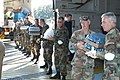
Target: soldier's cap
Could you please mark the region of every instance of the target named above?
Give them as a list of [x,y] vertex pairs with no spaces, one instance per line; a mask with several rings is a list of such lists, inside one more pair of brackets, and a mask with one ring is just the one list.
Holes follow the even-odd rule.
[[71,14],[65,14],[65,17],[73,16]]
[[89,17],[87,16],[81,16],[80,18],[79,16],[80,22],[84,21],[88,21],[89,19]]

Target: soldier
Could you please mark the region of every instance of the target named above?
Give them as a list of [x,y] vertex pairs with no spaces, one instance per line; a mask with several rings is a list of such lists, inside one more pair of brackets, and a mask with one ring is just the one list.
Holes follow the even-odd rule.
[[[52,60],[53,48],[54,42],[52,40],[48,40],[48,37],[46,36],[50,36],[50,33],[55,31],[52,30],[54,29],[49,28],[49,30],[48,28],[44,35],[44,43],[46,43],[46,46],[44,48],[44,54],[45,56],[44,57],[46,62],[48,66],[48,70],[47,75],[52,74]],[[46,37],[46,38],[45,39],[45,37]]]
[[26,26],[31,26],[32,24],[29,20],[28,16],[26,16],[24,24]]
[[117,48],[119,48],[117,42],[119,42],[120,38],[118,36],[119,31],[116,27],[116,17],[114,13],[112,12],[109,12],[105,13],[101,16],[102,20],[102,24],[100,25],[104,28],[102,29],[107,32],[105,41],[104,50],[103,52],[91,52],[91,51],[86,54],[90,54],[94,55],[93,58],[97,58],[96,57],[104,60],[105,64],[104,71],[104,80],[120,80],[120,68],[119,63],[120,65],[120,60],[119,58],[120,56]]
[[80,18],[80,23],[82,27],[82,29],[76,31],[72,34],[71,38],[71,42],[72,44],[75,48],[75,54],[73,59],[71,63],[72,65],[72,74],[71,76],[73,80],[82,80],[80,79],[85,80],[93,80],[93,69],[94,65],[93,64],[94,60],[93,59],[88,57],[85,55],[85,51],[83,50],[84,46],[84,40],[87,34],[88,35],[89,33],[93,33],[94,32],[89,29],[91,21],[90,23],[90,20],[88,16],[83,16],[81,17]]
[[[48,28],[44,34],[43,39],[42,39],[44,43],[44,59],[48,66],[48,70],[47,75],[53,74],[52,73],[52,60],[53,48],[54,42],[48,39],[48,36],[53,36],[54,34],[53,24],[52,22],[49,28]],[[43,67],[45,67],[44,65]],[[47,67],[47,66],[46,65],[46,67]]]
[[14,39],[16,46],[15,48],[19,48],[19,47],[21,44],[20,40],[21,34],[20,26],[24,25],[24,24],[22,20],[23,19],[19,19],[17,23],[16,24],[14,31],[15,31],[14,36],[15,36]]
[[66,18],[66,22],[65,20],[64,24],[67,28],[69,32],[69,40],[71,38],[72,34],[72,15],[70,14],[66,14],[65,16]]
[[58,20],[57,24],[58,22],[57,29],[55,31],[54,37],[49,37],[49,40],[53,40],[55,45],[55,55],[54,53],[55,61],[56,72],[58,72],[52,77],[49,78],[53,79],[60,79],[62,75],[62,79],[60,80],[66,80],[67,72],[67,67],[66,69],[67,61],[68,48],[69,38],[69,34],[67,29],[64,25],[64,18],[63,17],[59,17]]
[[[31,60],[32,62],[35,58],[36,60],[34,64],[38,64],[37,63],[39,59],[41,46],[41,41],[38,42],[37,40],[40,38],[41,38],[41,34],[39,35],[34,35],[30,36],[32,37],[32,43],[31,44],[32,48],[33,58]],[[40,29],[41,30],[42,28],[39,24],[39,20],[37,19],[35,19],[35,25],[32,26],[39,27]],[[40,31],[40,32],[41,32],[41,31]]]
[[[25,38],[24,43],[25,41],[24,45],[24,49],[23,54],[25,52],[27,54],[24,54],[28,56],[26,57],[29,57],[31,53],[30,44],[30,37],[28,33],[28,28],[26,31],[25,29],[24,36],[25,37],[24,40]],[[24,25],[27,26],[31,26],[33,24],[29,21],[28,17],[28,15],[25,19]]]
[[[72,34],[72,15],[71,14],[67,14],[65,15],[66,21],[65,20],[64,24],[67,28],[69,32],[69,40],[71,38]],[[72,61],[74,54],[75,53],[71,53],[69,50],[68,57],[68,61]]]
[[24,26],[24,23],[22,19],[20,19],[20,23],[17,25],[20,27],[20,31],[19,40],[21,48],[20,46],[19,50],[21,50],[22,51],[24,47],[24,30],[21,30],[21,26]]
[[5,54],[5,45],[3,44],[4,43],[0,41],[0,80],[1,80],[1,78],[2,74],[1,76],[2,71],[3,59],[3,58]]
[[[45,64],[42,66],[39,67],[42,68],[48,68],[47,60],[47,56],[48,56],[46,51],[45,48],[46,48],[48,44],[46,40],[45,42],[44,39],[42,44],[43,50],[43,55]],[[40,25],[42,28],[42,37],[44,37],[44,34],[49,27],[45,22],[45,20],[44,19],[40,19]]]

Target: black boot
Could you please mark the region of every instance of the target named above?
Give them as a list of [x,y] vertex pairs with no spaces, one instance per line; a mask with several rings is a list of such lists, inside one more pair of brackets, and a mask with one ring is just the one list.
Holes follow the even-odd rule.
[[36,60],[34,64],[37,64],[37,60]]
[[33,58],[31,60],[32,62],[35,58],[36,60],[36,56],[34,52],[33,54]]
[[61,79],[62,80],[66,80],[66,76],[63,75]]
[[45,74],[48,75],[52,74],[52,67],[49,67],[49,69],[47,73]]
[[40,53],[37,53],[36,58],[36,60],[34,64],[38,64],[37,63],[39,60]]
[[16,44],[15,49],[18,49],[19,47],[19,45],[17,45]]
[[32,57],[31,61],[34,61],[36,57],[34,55],[33,58]]
[[24,48],[22,47],[18,49],[20,50],[20,51]]
[[45,65],[39,67],[42,68],[48,68],[48,65],[45,61]]
[[26,55],[27,53],[26,58],[30,57],[31,52],[27,51],[25,52],[27,52]]
[[52,77],[49,78],[51,79],[60,79],[61,75],[60,77],[60,72],[56,72],[58,73]]

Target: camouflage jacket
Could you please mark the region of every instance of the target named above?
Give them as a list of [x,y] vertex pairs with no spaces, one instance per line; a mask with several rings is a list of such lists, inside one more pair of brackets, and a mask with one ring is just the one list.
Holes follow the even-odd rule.
[[[114,72],[118,74],[116,75],[120,75],[120,69],[119,71],[120,64],[119,66],[120,62],[120,53],[118,53],[117,39],[118,38],[117,34],[118,36],[119,30],[116,28],[114,28],[110,30],[106,35],[105,43],[104,47],[104,51],[102,52],[97,52],[97,57],[101,59],[105,60],[105,64],[105,71],[107,67],[108,68],[107,66],[111,67],[115,70],[112,71],[116,71]],[[115,58],[112,60],[106,60],[105,59],[105,54],[108,54],[106,53],[111,53],[115,55]]]
[[42,34],[44,37],[44,34],[49,27],[47,24],[46,25],[42,27]]
[[[63,26],[63,28],[62,26],[59,30],[58,27],[55,32],[54,39],[55,37],[55,43],[54,41],[55,45],[55,48],[58,49],[67,49],[68,48],[69,38],[69,34],[67,28]],[[58,40],[59,42],[60,40],[64,43],[60,44],[58,44]]]
[[[42,28],[42,37],[43,37],[45,32],[46,32],[49,27],[47,24],[43,27]],[[48,42],[43,40],[43,45],[42,43],[43,48],[47,47],[48,46]]]
[[106,37],[104,47],[104,51],[102,52],[97,52],[97,57],[101,59],[106,59],[104,58],[105,54],[111,52],[109,53],[117,54],[118,53],[117,50],[117,44],[116,39],[118,32],[116,31],[119,31],[115,28],[111,29],[106,35]]
[[[82,30],[79,30],[75,31],[72,35],[72,36],[70,40],[71,41],[73,46],[77,49],[78,49],[75,45],[80,42],[84,42],[84,40],[86,36],[83,32]],[[90,33],[94,33],[94,32],[90,30],[88,33],[89,34]]]
[[[94,64],[94,60],[89,58],[85,55],[85,51],[83,50],[78,49],[75,45],[78,43],[83,42],[84,42],[84,40],[86,36],[83,32],[82,29],[80,30],[78,30],[73,33],[70,40],[71,40],[72,44],[75,48],[75,55],[72,62],[73,65],[76,66],[81,67],[79,66],[83,67],[87,66],[85,67],[92,67],[90,66]],[[94,33],[94,32],[90,30],[88,34],[90,33]],[[79,63],[78,61],[79,59]],[[92,61],[91,62],[91,60],[92,60]]]

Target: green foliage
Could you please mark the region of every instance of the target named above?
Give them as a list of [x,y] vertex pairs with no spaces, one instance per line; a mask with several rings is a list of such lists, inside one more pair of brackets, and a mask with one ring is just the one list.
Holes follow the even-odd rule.
[[38,7],[38,9],[34,9],[34,17],[37,18],[49,19],[53,17],[53,10],[51,5],[46,5],[48,6]]

